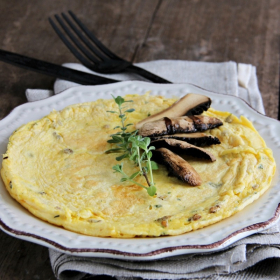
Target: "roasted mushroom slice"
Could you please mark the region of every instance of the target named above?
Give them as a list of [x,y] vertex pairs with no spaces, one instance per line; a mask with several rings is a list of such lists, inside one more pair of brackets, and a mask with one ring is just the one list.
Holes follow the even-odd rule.
[[163,139],[161,140],[151,141],[151,145],[155,146],[156,149],[161,148],[166,148],[177,154],[184,154],[192,156],[197,158],[201,158],[212,161],[212,162],[216,161],[216,158],[211,153],[206,150],[202,148],[197,147],[186,142],[175,139]]
[[214,128],[219,126],[223,124],[219,119],[213,117],[203,116],[183,116],[185,117],[169,118],[166,117],[162,119],[152,122],[145,123],[140,129],[139,131],[139,135],[152,137],[163,135],[179,133],[186,133],[199,132]]
[[204,131],[206,130],[215,128],[224,124],[222,122],[220,119],[212,117],[197,115],[193,115],[195,116],[188,116],[192,119],[197,130],[198,131]]
[[200,147],[209,146],[215,144],[219,144],[221,143],[219,139],[216,137],[202,133],[183,133],[181,134],[165,135],[161,136],[151,137],[151,139],[152,141],[165,139],[176,139],[182,141],[188,142],[189,143]]
[[171,106],[168,108],[156,114],[152,115],[147,118],[144,119],[136,124],[136,129],[140,129],[145,123],[155,121],[165,117],[172,118],[189,115],[198,115],[200,114],[204,111],[208,110],[211,104],[211,99],[208,97],[203,95],[190,93],[180,99]]
[[201,185],[202,181],[199,175],[196,171],[189,163],[179,156],[175,154],[171,151],[165,148],[159,148],[154,151],[153,155],[153,159],[159,163],[166,165],[169,171],[174,175],[183,181],[186,182],[192,186],[196,186]]

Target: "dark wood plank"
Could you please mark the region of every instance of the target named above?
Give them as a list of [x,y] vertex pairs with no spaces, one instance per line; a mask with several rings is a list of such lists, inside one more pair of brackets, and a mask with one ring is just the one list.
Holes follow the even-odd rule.
[[48,250],[44,247],[25,241],[20,240],[10,236],[0,230],[1,257],[0,270],[0,279],[5,279],[10,280],[15,279],[28,280],[32,279],[45,280],[52,280],[56,279],[51,268],[49,259]]
[[170,1],[162,1],[157,11],[149,33],[138,52],[136,57],[136,61],[142,61],[160,59],[163,57],[170,59],[181,59],[197,61],[220,62],[232,60],[241,63],[248,63],[256,66],[260,90],[262,94],[267,115],[277,119],[277,112],[279,81],[279,64],[280,6],[279,1],[275,0],[263,1],[244,1],[240,0],[228,1],[219,0],[213,1],[195,0],[191,1],[177,0]]
[[[40,1],[25,1],[21,5],[17,5],[15,0],[3,4],[5,12],[0,20],[1,48],[59,64],[66,62],[78,62],[61,42],[48,23],[48,17],[60,12],[64,12],[71,8],[93,32],[106,44],[121,56],[132,61],[136,47],[143,39],[150,24],[150,19],[158,1],[106,1],[102,6],[99,1]],[[2,261],[0,265],[0,279],[55,279],[49,261],[47,248],[11,237],[0,231],[0,257]],[[51,88],[55,79],[0,63],[0,119],[4,117],[15,107],[26,102],[25,93],[25,88]]]
[[[100,5],[100,1],[43,1],[39,3],[36,1],[23,1],[22,6],[16,5],[16,0],[12,0],[3,4],[4,13],[0,23],[1,48],[14,52],[55,63],[60,64],[67,62],[78,62],[75,58],[59,39],[48,22],[48,17],[51,17],[58,13],[65,12],[72,10],[97,35],[100,40],[115,52],[126,59],[132,60],[135,50],[145,35],[150,23],[150,19],[156,6],[158,1],[120,1],[107,1]],[[0,63],[0,98],[5,103],[0,109],[0,119],[7,115],[15,106],[26,102],[25,93],[25,88],[52,88],[54,79],[31,72],[16,68],[16,67]]]
[[[250,63],[257,66],[259,85],[262,94],[267,115],[276,118],[278,109],[279,68],[278,63],[279,59],[280,11],[280,5],[279,0],[233,0],[229,1],[219,0],[212,1],[198,0],[108,0],[104,1],[92,0],[77,1],[73,0],[50,1],[22,0],[20,6],[16,0],[1,1],[0,36],[0,48],[56,63],[73,62],[78,62],[58,38],[50,26],[47,19],[57,13],[73,10],[77,15],[106,45],[123,58],[136,62],[160,59],[178,59],[200,61],[219,62],[231,60],[244,63]],[[54,279],[49,262],[47,249],[38,245],[16,239],[0,231],[0,260],[0,279]],[[25,88],[52,88],[54,79],[49,77],[23,70],[0,62],[0,119],[6,116],[14,107],[26,102],[25,93]]]

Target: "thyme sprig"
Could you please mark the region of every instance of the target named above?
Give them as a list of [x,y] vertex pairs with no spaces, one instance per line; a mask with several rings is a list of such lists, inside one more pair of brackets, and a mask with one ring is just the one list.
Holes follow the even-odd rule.
[[[156,148],[150,145],[150,138],[137,135],[138,130],[131,132],[127,132],[127,128],[132,125],[131,123],[125,124],[126,118],[127,120],[126,114],[136,111],[133,109],[125,109],[128,107],[123,104],[134,101],[130,100],[126,101],[121,96],[115,97],[113,96],[115,102],[118,106],[118,111],[107,111],[114,114],[118,114],[121,122],[121,126],[117,126],[113,129],[121,129],[116,133],[111,135],[111,139],[107,141],[108,143],[115,144],[116,147],[106,151],[106,153],[122,153],[120,156],[116,157],[117,162],[127,158],[131,161],[137,166],[138,166],[139,170],[131,175],[126,174],[123,168],[123,163],[119,164],[113,166],[113,170],[121,174],[122,175],[121,182],[129,181],[147,190],[147,191],[150,196],[154,196],[156,192],[155,184],[153,178],[153,170],[158,169],[157,164],[151,160],[152,156],[152,151]],[[134,180],[138,176],[144,176],[145,179],[149,187],[147,187],[140,183]]]

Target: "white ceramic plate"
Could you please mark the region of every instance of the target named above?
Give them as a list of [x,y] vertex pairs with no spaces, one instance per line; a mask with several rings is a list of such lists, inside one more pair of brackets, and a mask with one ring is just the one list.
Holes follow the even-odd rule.
[[60,94],[44,100],[27,103],[16,108],[5,118],[0,121],[0,153],[5,154],[9,137],[16,128],[30,121],[42,118],[53,110],[60,110],[69,105],[82,102],[93,101],[100,98],[111,99],[111,95],[140,94],[150,91],[152,95],[160,95],[168,97],[176,96],[180,97],[190,92],[208,95],[212,100],[212,107],[222,111],[228,111],[238,116],[243,115],[251,120],[268,145],[273,151],[278,168],[271,187],[262,197],[235,215],[218,223],[196,231],[177,236],[135,239],[125,239],[90,237],[76,233],[51,225],[36,218],[10,197],[0,179],[0,225],[3,231],[13,236],[70,254],[81,256],[93,256],[140,260],[154,259],[188,253],[209,252],[219,250],[244,237],[268,228],[277,222],[280,212],[280,178],[279,174],[280,160],[280,122],[276,120],[261,115],[240,99],[232,96],[218,94],[210,92],[193,85],[187,84],[181,85],[175,84],[161,85],[135,81],[133,82],[122,82],[114,84],[98,86],[81,86],[71,88]]

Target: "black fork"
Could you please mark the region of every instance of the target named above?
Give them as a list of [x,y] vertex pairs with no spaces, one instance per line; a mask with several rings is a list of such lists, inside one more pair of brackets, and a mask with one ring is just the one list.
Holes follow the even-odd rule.
[[75,16],[73,12],[69,11],[72,20],[62,12],[62,18],[57,15],[54,16],[68,37],[68,39],[51,18],[49,18],[50,23],[59,37],[80,62],[88,68],[96,72],[106,74],[120,73],[125,71],[135,73],[155,83],[172,83],[154,74],[134,65],[131,63],[119,57],[113,53],[100,42],[79,19]]

